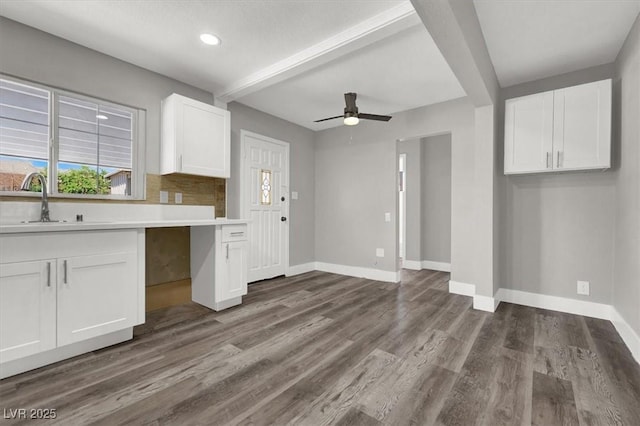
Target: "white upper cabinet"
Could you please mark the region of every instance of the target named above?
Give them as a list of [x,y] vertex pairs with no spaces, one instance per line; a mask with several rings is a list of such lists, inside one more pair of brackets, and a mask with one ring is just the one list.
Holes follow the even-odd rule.
[[612,94],[611,79],[572,87],[554,91],[554,133],[553,137],[554,147],[555,168],[561,170],[602,169],[610,167],[611,145],[611,112]]
[[161,174],[177,173],[226,178],[230,178],[230,115],[229,111],[176,94],[172,94],[162,102],[162,136],[161,159]]
[[594,169],[605,169],[610,167],[611,137],[611,79],[507,100],[505,107],[505,174],[529,173]]
[[505,112],[505,173],[527,173],[548,171],[551,166],[553,127],[553,91],[507,100]]

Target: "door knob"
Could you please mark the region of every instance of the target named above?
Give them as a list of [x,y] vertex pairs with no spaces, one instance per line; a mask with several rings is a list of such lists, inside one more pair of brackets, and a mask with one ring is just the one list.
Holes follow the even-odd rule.
[[282,218],[281,216],[281,221],[284,222],[288,219],[287,218],[283,216]]

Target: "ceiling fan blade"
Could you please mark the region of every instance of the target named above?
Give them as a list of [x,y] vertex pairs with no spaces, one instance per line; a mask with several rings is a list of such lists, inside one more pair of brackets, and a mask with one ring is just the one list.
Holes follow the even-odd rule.
[[356,101],[357,94],[352,92],[350,92],[344,94],[346,107],[346,111],[357,112]]
[[342,118],[345,116],[343,115],[339,115],[337,116],[331,117],[318,120],[317,120],[313,122],[317,122],[315,123],[321,122],[338,118]]
[[364,119],[380,121],[389,121],[392,117],[393,116],[383,115],[371,114],[363,113],[359,113],[357,118]]

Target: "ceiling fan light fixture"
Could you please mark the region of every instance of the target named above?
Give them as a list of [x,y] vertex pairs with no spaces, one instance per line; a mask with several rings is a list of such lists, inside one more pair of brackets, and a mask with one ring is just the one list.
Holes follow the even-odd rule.
[[356,125],[359,123],[359,118],[355,115],[346,115],[344,119],[344,124],[347,125],[351,126]]

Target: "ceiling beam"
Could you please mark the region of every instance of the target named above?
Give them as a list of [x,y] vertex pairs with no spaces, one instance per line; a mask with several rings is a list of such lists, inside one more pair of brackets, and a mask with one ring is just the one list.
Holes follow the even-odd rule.
[[421,22],[410,2],[406,1],[320,42],[284,59],[236,81],[224,88],[216,97],[224,102],[230,102],[254,92],[290,78],[317,67],[369,45],[417,25]]
[[417,13],[473,104],[477,107],[492,104],[498,101],[499,84],[488,51],[473,2],[469,0],[411,0]]

